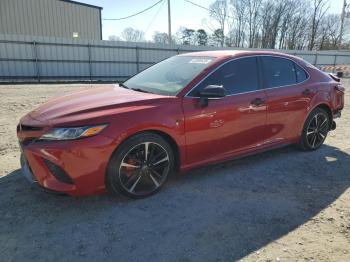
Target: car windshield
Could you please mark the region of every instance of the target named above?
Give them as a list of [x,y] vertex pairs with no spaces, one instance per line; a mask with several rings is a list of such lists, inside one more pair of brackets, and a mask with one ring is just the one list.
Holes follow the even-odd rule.
[[125,87],[139,91],[148,92],[163,95],[168,95],[170,96],[175,95],[179,92],[192,80],[215,59],[214,57],[188,56],[174,56],[152,66],[129,79],[124,84]]

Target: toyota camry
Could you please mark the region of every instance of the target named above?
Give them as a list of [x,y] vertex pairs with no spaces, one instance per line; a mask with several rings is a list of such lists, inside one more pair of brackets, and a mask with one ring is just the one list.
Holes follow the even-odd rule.
[[21,163],[23,173],[32,183],[51,191],[77,196],[101,193],[107,191],[115,195],[119,194],[133,198],[146,197],[158,192],[172,172],[182,173],[193,168],[215,163],[295,143],[303,150],[316,150],[323,144],[329,131],[335,129],[335,118],[340,117],[344,102],[344,88],[337,77],[325,73],[298,57],[274,52],[248,51],[209,51],[183,54],[166,59],[135,75],[123,83],[84,90],[51,100],[22,117],[16,130],[22,152]]

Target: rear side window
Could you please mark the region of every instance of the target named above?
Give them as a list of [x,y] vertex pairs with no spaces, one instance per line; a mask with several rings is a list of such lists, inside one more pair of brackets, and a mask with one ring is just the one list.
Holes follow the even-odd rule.
[[297,83],[299,83],[305,81],[308,77],[307,73],[301,68],[301,67],[294,63],[295,67],[295,71],[297,79]]
[[200,90],[209,85],[221,85],[227,90],[227,95],[231,95],[236,94],[258,90],[259,88],[258,80],[257,61],[256,57],[250,57],[246,58],[241,58],[230,62],[225,64],[215,71],[210,75],[192,91],[189,95],[195,97],[199,95]]
[[294,64],[291,60],[286,59],[277,57],[260,57],[263,65],[263,74],[266,82],[267,88],[270,88],[295,84],[296,84],[296,76]]

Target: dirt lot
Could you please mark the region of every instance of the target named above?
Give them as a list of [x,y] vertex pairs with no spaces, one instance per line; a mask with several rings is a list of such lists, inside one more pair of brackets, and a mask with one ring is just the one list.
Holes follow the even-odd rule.
[[[350,261],[350,118],[350,87],[346,93],[347,106],[341,119],[337,121],[339,127],[329,135],[324,146],[318,152],[304,153],[289,147],[193,171],[181,176],[174,176],[160,193],[148,199],[135,201],[112,198],[104,195],[85,198],[73,198],[46,194],[31,188],[19,170],[19,152],[16,139],[15,128],[20,116],[49,98],[81,88],[94,88],[89,85],[46,85],[11,86],[0,86],[0,164],[0,261],[7,261],[161,261],[330,261]],[[349,87],[350,81],[344,81]]]

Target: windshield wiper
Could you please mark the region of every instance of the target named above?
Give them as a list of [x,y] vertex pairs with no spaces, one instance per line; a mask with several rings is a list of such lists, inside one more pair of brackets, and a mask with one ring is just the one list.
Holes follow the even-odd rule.
[[118,83],[118,85],[124,88],[129,89],[131,88],[127,87],[124,83]]
[[152,93],[152,92],[138,88],[132,88],[130,89],[135,91],[147,93]]
[[152,92],[138,88],[131,88],[127,86],[123,83],[118,83],[119,85],[120,86],[127,89],[132,89],[130,90],[141,92],[148,93],[152,93]]

